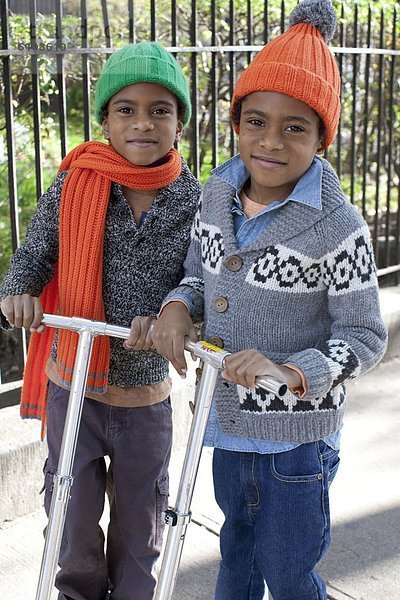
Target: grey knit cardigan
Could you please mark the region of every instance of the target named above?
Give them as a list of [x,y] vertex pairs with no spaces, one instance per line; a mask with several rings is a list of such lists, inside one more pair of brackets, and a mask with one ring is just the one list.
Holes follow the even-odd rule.
[[[190,241],[190,231],[196,211],[201,191],[200,185],[182,160],[182,172],[177,180],[160,191],[141,226],[135,224],[132,211],[118,184],[112,184],[110,199],[106,215],[103,264],[103,297],[107,322],[122,326],[130,326],[131,320],[137,315],[156,315],[166,294],[179,283],[183,275],[183,263]],[[39,296],[47,282],[52,278],[54,271],[53,265],[58,260],[59,242],[58,220],[62,187],[66,176],[65,172],[58,175],[52,184],[40,199],[34,216],[28,228],[25,242],[14,255],[0,291],[0,299],[6,295],[25,294]],[[124,349],[122,340],[110,338],[111,348],[109,384],[124,387],[149,385],[163,380],[168,376],[168,362],[155,351],[136,351]],[[52,350],[55,358],[56,348]]]
[[234,352],[253,347],[275,362],[297,365],[304,373],[309,387],[307,393],[302,399],[289,391],[282,399],[260,389],[249,389],[218,380],[215,396],[218,420],[223,431],[229,434],[264,440],[296,442],[308,442],[324,438],[337,430],[341,424],[346,403],[345,382],[374,367],[384,354],[387,334],[380,314],[376,273],[368,227],[354,207],[346,200],[334,171],[326,160],[321,159],[323,167],[322,188],[322,210],[291,202],[280,208],[271,225],[247,246],[237,249],[231,207],[235,189],[216,175],[205,184],[201,210],[197,214],[192,231],[192,240],[185,266],[185,277],[175,292],[189,294],[195,305],[195,316],[200,317],[204,314],[206,339],[215,336],[221,337],[225,349]]

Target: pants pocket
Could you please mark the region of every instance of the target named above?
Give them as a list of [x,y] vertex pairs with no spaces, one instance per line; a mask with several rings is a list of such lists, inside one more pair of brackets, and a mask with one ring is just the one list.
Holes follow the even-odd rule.
[[53,490],[54,484],[54,476],[56,472],[56,469],[54,469],[49,466],[49,462],[48,457],[45,461],[43,468],[43,472],[44,480],[43,485],[39,493],[41,494],[46,491],[50,493],[51,494]]
[[328,487],[331,484],[338,470],[340,462],[339,454],[339,450],[335,450],[328,446],[322,439],[319,443],[319,448],[323,464],[323,470],[328,482]]
[[49,516],[51,503],[52,494],[54,486],[54,475],[56,474],[57,470],[49,465],[49,459],[47,458],[44,464],[43,471],[44,478],[42,490],[41,488],[40,493],[44,493],[44,505],[47,516]]
[[295,448],[286,452],[271,454],[271,468],[273,476],[280,481],[291,483],[308,483],[323,479],[323,467],[321,454],[319,450],[318,442],[310,442],[312,443],[302,444]]
[[169,485],[169,478],[168,474],[164,474],[157,479],[156,486],[156,542],[157,546],[161,546],[163,533],[165,524],[164,519],[164,514],[168,507]]

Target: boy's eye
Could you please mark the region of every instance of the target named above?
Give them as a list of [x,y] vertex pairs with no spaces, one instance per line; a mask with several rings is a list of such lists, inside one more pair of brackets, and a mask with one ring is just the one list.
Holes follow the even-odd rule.
[[118,112],[125,114],[131,114],[133,112],[131,108],[127,106],[122,106],[118,108]]
[[159,108],[155,108],[152,112],[154,113],[152,114],[160,115],[169,114],[169,111],[166,109],[161,107],[157,107]]
[[298,132],[304,132],[304,129],[301,127],[297,125],[289,125],[286,129],[287,131]]
[[247,123],[251,125],[253,125],[257,127],[261,127],[265,126],[264,122],[261,120],[257,118],[250,118],[252,119],[248,119]]

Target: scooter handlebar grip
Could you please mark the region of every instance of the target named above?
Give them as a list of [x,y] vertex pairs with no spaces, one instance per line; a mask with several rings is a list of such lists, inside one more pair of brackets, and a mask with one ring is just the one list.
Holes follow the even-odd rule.
[[286,384],[274,378],[270,377],[261,376],[256,378],[256,385],[261,388],[265,390],[273,393],[280,397],[284,396],[286,394],[288,387]]

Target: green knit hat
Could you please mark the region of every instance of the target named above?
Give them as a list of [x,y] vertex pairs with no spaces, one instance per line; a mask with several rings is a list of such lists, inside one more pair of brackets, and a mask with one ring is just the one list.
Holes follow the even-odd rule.
[[163,86],[176,96],[179,104],[183,109],[183,125],[187,125],[191,116],[191,104],[187,81],[178,63],[172,55],[156,42],[143,42],[127,45],[110,56],[103,68],[96,86],[95,99],[96,120],[101,124],[101,111],[107,104],[111,97],[128,85],[143,82],[157,83]]

